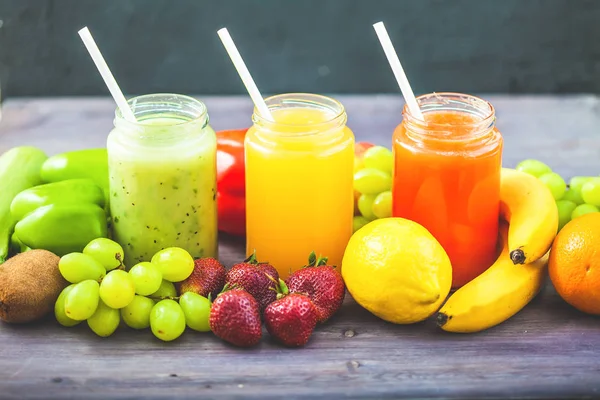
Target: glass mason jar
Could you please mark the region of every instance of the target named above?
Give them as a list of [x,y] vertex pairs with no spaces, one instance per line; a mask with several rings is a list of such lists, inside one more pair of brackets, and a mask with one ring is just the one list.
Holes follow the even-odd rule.
[[425,121],[417,119],[405,105],[403,112],[403,121],[394,131],[393,148],[395,162],[393,186],[393,215],[418,222],[432,233],[448,253],[453,269],[453,287],[460,287],[487,269],[496,259],[500,195],[500,177],[503,140],[495,125],[495,110],[491,104],[481,99],[470,95],[454,93],[434,93],[417,97]]
[[257,259],[272,263],[283,279],[290,273],[307,264],[309,254],[313,251],[329,258],[331,264],[340,266],[345,248],[352,233],[353,195],[354,134],[346,125],[347,116],[342,104],[332,98],[311,94],[284,94],[265,99],[275,121],[266,119],[255,110],[253,116],[253,125],[247,133],[245,142],[246,180],[247,254],[256,251]]
[[210,126],[206,106],[195,98],[174,94],[152,94],[133,98],[128,101],[138,122],[127,121],[117,109],[113,129],[107,139],[110,191],[110,211],[112,219],[113,238],[122,245],[125,253],[125,264],[128,268],[141,261],[150,261],[155,252],[168,247],[179,247],[185,249],[195,258],[217,256],[216,163],[216,134]]

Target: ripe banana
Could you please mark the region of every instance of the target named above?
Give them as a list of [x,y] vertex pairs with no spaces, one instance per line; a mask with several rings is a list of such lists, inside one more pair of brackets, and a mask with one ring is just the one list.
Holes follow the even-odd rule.
[[514,264],[528,264],[538,259],[548,252],[558,231],[558,212],[556,203],[549,189],[539,180],[535,177],[526,173],[512,169],[503,168],[501,172],[500,207],[500,217],[510,224],[508,235],[508,245],[510,253],[510,258]]
[[499,240],[503,250],[493,265],[476,278],[457,290],[447,301],[437,314],[437,323],[444,331],[465,333],[476,332],[490,328],[512,317],[532,300],[543,286],[547,272],[548,253],[532,263],[521,266],[515,266],[510,257],[508,242],[510,228],[506,222],[501,220]]

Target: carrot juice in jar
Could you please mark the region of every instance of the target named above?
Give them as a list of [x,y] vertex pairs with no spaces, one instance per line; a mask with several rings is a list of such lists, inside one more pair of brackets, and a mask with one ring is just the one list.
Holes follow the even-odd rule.
[[394,164],[393,197],[393,216],[406,218],[422,224],[441,244],[447,252],[453,267],[453,287],[458,288],[479,275],[493,263],[497,255],[496,247],[498,235],[499,203],[501,160],[503,140],[495,125],[495,110],[491,104],[479,98],[465,94],[447,93],[435,93],[421,96],[417,99],[425,121],[417,119],[406,106],[403,112],[403,122],[395,129],[393,141]]
[[329,258],[329,264],[340,266],[346,245],[352,233],[353,195],[354,134],[346,125],[347,116],[341,103],[331,98],[310,94],[286,94],[267,98],[266,102],[274,120],[266,119],[255,110],[252,126],[247,133],[245,143],[246,171],[246,224],[247,254],[256,251],[257,260],[271,263],[283,278],[307,263],[308,255],[313,251]]

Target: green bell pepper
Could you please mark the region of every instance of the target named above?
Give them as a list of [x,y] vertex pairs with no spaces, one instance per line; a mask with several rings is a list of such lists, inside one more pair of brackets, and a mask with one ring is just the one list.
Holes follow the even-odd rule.
[[106,149],[91,149],[64,153],[49,158],[41,164],[40,177],[45,184],[26,189],[15,195],[10,204],[10,216],[16,223],[11,241],[13,251],[21,252],[30,249],[46,249],[60,256],[73,252],[80,252],[93,239],[108,236],[107,222],[108,196],[108,165]]
[[59,203],[61,202],[40,207],[29,213],[15,225],[15,233],[18,238],[25,246],[35,249],[46,249],[60,256],[73,252],[81,252],[86,245],[92,240],[101,237],[107,237],[107,220],[105,210],[96,203]]
[[104,191],[90,179],[69,179],[67,180],[35,186],[17,194],[10,205],[11,216],[17,221],[23,219],[26,215],[40,207],[52,204],[77,204],[82,203],[95,204],[104,209],[105,203]]
[[69,179],[84,178],[90,179],[104,190],[107,198],[109,191],[108,157],[106,148],[99,148],[97,149],[87,149],[67,152],[53,156],[47,159],[42,166],[40,175],[43,181],[48,183],[61,181]]
[[4,262],[9,253],[10,247],[10,239],[16,222],[12,217],[10,210],[10,206],[12,201],[17,194],[24,190],[41,183],[40,172],[40,168],[47,159],[46,154],[40,149],[30,146],[20,146],[11,149],[0,155],[0,264]]

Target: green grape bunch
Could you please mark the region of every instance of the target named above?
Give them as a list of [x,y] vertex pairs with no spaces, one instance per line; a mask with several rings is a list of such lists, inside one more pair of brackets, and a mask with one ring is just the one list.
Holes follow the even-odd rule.
[[600,177],[596,176],[572,176],[568,184],[560,175],[552,170],[551,167],[541,161],[533,159],[526,159],[517,164],[516,169],[534,176],[538,178],[550,191],[555,199],[558,211],[559,223],[559,231],[568,223],[572,220],[588,213],[600,212]]
[[164,249],[156,253],[149,262],[140,262],[127,271],[122,262],[124,255],[123,249],[118,243],[106,238],[92,240],[81,252],[70,253],[62,257],[59,262],[59,271],[70,284],[60,293],[55,304],[55,316],[58,323],[66,327],[72,327],[84,321],[95,334],[101,337],[111,336],[117,329],[122,321],[129,327],[137,330],[149,328],[156,337],[164,341],[172,341],[181,336],[187,327],[193,330],[204,332],[210,331],[209,318],[211,303],[209,299],[195,293],[185,293],[179,297],[174,283],[187,279],[194,269],[194,260],[188,252],[180,248],[173,247]]
[[372,146],[365,151],[363,157],[361,165],[354,173],[354,186],[356,201],[356,207],[355,214],[353,218],[353,233],[369,222],[377,219],[391,217],[392,215],[392,194],[391,190],[392,186],[393,156],[392,151],[385,147],[381,146]]

